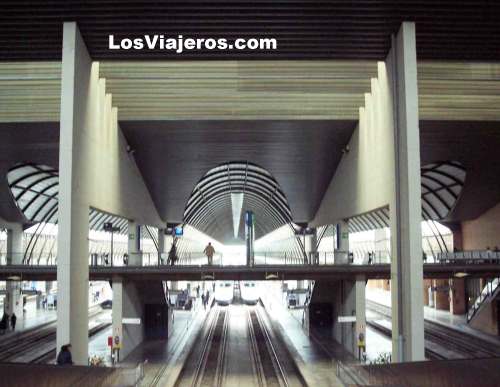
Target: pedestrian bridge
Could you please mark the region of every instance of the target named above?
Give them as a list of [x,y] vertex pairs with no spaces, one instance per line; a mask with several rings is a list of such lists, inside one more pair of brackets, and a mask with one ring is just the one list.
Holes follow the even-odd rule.
[[[361,275],[368,279],[390,279],[390,264],[337,264],[321,265],[299,264],[276,264],[248,266],[243,265],[233,266],[212,265],[138,266],[89,266],[89,280],[112,280],[115,276],[133,281],[148,280],[188,280],[192,281],[207,280],[283,280],[306,279],[314,280],[325,279],[353,279]],[[424,278],[446,278],[470,276],[475,277],[495,277],[500,276],[500,264],[495,262],[481,262],[470,261],[466,262],[430,263],[423,264]],[[57,267],[53,265],[2,265],[0,269],[0,280],[46,280],[53,281],[57,279]]]

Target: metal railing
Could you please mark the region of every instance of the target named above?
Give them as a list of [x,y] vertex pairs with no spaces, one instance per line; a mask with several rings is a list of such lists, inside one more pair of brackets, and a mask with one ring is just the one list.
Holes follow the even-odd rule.
[[459,262],[472,263],[500,263],[500,251],[482,250],[469,250],[467,251],[443,252],[437,254],[437,261],[441,263],[455,263]]

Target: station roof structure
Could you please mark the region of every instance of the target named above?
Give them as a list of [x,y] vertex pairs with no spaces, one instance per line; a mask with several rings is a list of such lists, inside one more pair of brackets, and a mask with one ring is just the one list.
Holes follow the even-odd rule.
[[391,0],[371,1],[364,0],[350,1],[337,0],[320,2],[303,0],[283,1],[235,1],[229,0],[213,2],[203,1],[147,1],[92,0],[81,2],[60,0],[34,3],[30,1],[9,0],[3,2],[0,23],[2,34],[0,58],[11,60],[57,60],[61,58],[62,21],[74,21],[78,23],[91,55],[95,60],[110,59],[173,58],[177,55],[160,51],[150,52],[108,51],[108,35],[113,34],[119,38],[160,32],[169,35],[182,33],[194,37],[274,37],[279,40],[279,48],[274,52],[235,51],[230,54],[213,51],[194,51],[181,57],[185,59],[207,59],[214,58],[235,59],[384,59],[389,49],[391,33],[395,33],[402,21],[415,21],[417,25],[417,50],[419,59],[474,60],[500,60],[498,19],[500,15],[500,5],[497,1],[479,0],[456,1],[450,0],[436,2],[432,0],[406,1]]
[[[5,0],[0,18],[0,129],[2,134],[0,172],[3,177],[18,162],[46,165],[57,170],[61,81],[62,22],[76,21],[93,60],[99,61],[100,76],[106,79],[106,89],[118,111],[119,123],[161,217],[168,222],[182,222],[187,202],[195,186],[209,169],[237,160],[254,163],[270,173],[276,180],[287,199],[292,222],[307,222],[312,220],[336,169],[344,148],[357,125],[359,110],[377,72],[377,61],[385,59],[390,45],[391,34],[396,32],[402,21],[416,21],[421,155],[422,165],[443,165],[450,162],[457,163],[467,176],[459,195],[445,183],[442,192],[453,192],[450,198],[435,198],[431,187],[426,197],[432,199],[435,210],[428,206],[429,218],[441,218],[446,211],[445,221],[472,219],[496,203],[500,194],[496,178],[500,172],[500,162],[490,156],[500,148],[500,52],[497,48],[500,34],[496,21],[500,18],[500,3],[485,0],[404,2],[398,1],[345,1],[313,2],[300,0],[273,2],[261,0],[251,3],[240,1],[97,1],[75,2],[57,1],[37,2]],[[278,40],[277,51],[187,52],[179,55],[166,51],[108,50],[108,36],[133,37],[153,33],[199,37],[272,37]],[[22,221],[5,180],[0,183],[0,216],[13,221]],[[356,227],[361,229],[378,221],[360,218]],[[233,225],[228,219],[226,233],[232,233]],[[457,196],[457,204],[448,208],[453,195]]]

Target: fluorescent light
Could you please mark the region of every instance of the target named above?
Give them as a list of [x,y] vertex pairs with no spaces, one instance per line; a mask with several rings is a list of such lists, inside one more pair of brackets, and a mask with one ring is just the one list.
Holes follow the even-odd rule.
[[232,214],[233,218],[233,223],[234,237],[238,239],[240,221],[242,212],[244,194],[242,193],[231,193]]

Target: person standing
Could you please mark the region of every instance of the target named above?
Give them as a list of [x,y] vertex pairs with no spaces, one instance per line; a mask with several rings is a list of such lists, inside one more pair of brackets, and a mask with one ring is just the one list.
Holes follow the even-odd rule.
[[169,260],[170,265],[174,265],[177,260],[177,258],[176,245],[173,243],[169,252],[168,260]]
[[206,309],[206,299],[204,294],[202,294],[201,299],[202,299],[202,303],[205,311]]
[[12,331],[15,331],[15,328],[17,320],[17,316],[13,313],[10,319],[10,320]]
[[212,265],[213,263],[213,256],[215,252],[215,248],[211,245],[210,241],[206,247],[205,246],[204,252],[208,259],[208,265]]

